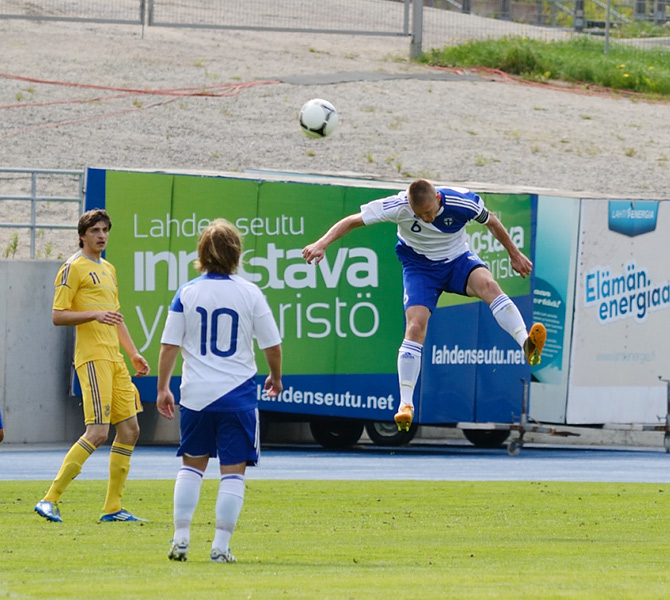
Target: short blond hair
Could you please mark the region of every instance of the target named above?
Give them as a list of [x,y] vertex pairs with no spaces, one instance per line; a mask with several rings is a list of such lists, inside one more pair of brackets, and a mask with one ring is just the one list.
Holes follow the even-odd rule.
[[408,200],[411,206],[419,208],[435,201],[437,193],[435,186],[427,180],[423,179],[417,179],[411,183],[408,189]]
[[195,268],[201,272],[209,272],[227,275],[234,273],[238,269],[242,248],[242,238],[237,228],[225,219],[220,218],[213,221],[202,231],[198,243],[198,257],[194,264]]

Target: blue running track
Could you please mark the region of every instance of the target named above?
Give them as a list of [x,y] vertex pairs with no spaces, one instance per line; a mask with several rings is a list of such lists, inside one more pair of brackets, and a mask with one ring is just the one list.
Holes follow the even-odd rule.
[[[302,445],[298,446],[272,446],[262,451],[260,466],[246,470],[248,479],[283,480],[402,480],[447,481],[553,481],[670,483],[670,456],[661,449],[652,449],[526,446],[517,457],[509,457],[505,450],[483,450],[468,446],[436,445],[415,445],[404,448],[383,448],[365,445],[346,451],[328,451],[316,446]],[[0,480],[51,480],[56,474],[69,445],[13,445],[0,445]],[[145,447],[137,447],[133,455],[130,473],[130,479],[174,479],[181,462],[175,455],[175,447]],[[109,447],[105,446],[94,453],[85,465],[78,479],[107,479]],[[218,476],[217,464],[211,461],[205,477],[213,478]]]

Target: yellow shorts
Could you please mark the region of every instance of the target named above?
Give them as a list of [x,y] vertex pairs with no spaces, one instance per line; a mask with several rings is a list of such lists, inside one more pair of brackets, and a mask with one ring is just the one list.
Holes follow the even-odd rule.
[[121,361],[96,360],[85,363],[76,369],[81,386],[85,424],[115,424],[133,417],[143,410],[137,388],[133,383],[125,363]]

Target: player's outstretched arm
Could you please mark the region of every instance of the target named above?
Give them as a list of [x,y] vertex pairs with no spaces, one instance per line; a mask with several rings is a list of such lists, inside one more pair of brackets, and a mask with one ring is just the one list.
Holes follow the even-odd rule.
[[158,363],[157,392],[157,410],[163,416],[171,420],[174,418],[175,405],[174,397],[169,387],[170,379],[174,369],[179,351],[179,346],[165,344],[161,344]]
[[512,268],[524,278],[531,274],[533,265],[532,261],[521,252],[516,246],[501,221],[495,215],[490,214],[486,226],[492,234],[503,246],[507,251],[510,257]]
[[313,259],[317,265],[323,258],[327,247],[334,241],[343,237],[354,229],[364,225],[362,217],[360,213],[356,213],[348,216],[335,223],[324,235],[315,242],[305,247],[302,252],[306,262],[311,264]]

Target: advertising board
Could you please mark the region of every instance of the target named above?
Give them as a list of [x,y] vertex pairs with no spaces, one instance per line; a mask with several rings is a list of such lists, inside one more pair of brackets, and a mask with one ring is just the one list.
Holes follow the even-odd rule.
[[670,361],[668,314],[670,307],[670,266],[666,252],[670,231],[670,204],[666,201],[598,200],[582,200],[573,338],[571,353],[570,378],[566,421],[571,424],[612,423],[658,423],[666,415],[666,386],[658,376],[668,377]]
[[563,424],[566,418],[573,311],[574,307],[575,281],[581,200],[577,198],[542,196],[538,196],[538,208],[535,253],[534,319],[543,323],[547,330],[547,340],[543,352],[541,365],[533,369],[529,411],[531,417],[537,421]]
[[[258,397],[263,410],[384,420],[391,419],[398,407],[396,365],[397,350],[403,327],[400,267],[393,251],[395,232],[393,225],[379,225],[364,232],[355,231],[340,243],[333,244],[319,266],[305,264],[301,248],[321,236],[332,223],[370,200],[393,192],[377,188],[226,177],[88,169],[86,208],[106,207],[114,222],[105,257],[116,266],[123,310],[130,333],[151,365],[157,364],[161,333],[168,307],[178,287],[197,275],[193,266],[199,232],[212,220],[221,216],[235,224],[245,238],[240,274],[261,287],[273,310],[283,338],[284,390],[279,399],[266,398],[261,387],[267,369],[261,352],[258,356]],[[144,401],[156,400],[154,376],[136,380]],[[179,368],[175,372],[173,389],[177,391]]]
[[[330,247],[319,265],[306,265],[301,249],[322,235],[336,220],[359,210],[360,204],[395,193],[402,185],[379,182],[343,182],[336,179],[288,180],[236,176],[88,169],[86,208],[105,207],[113,219],[113,229],[105,256],[116,266],[123,314],[135,342],[152,366],[157,364],[161,334],[168,307],[177,289],[198,274],[193,266],[199,232],[212,220],[222,216],[237,226],[245,239],[240,275],[256,283],[266,295],[282,334],[284,392],[276,399],[267,398],[261,389],[266,368],[262,353],[258,353],[257,392],[261,410],[283,413],[389,421],[398,408],[397,352],[404,330],[401,269],[394,252],[396,237],[394,224],[384,224],[358,229]],[[529,369],[518,346],[494,321],[486,304],[444,294],[430,325],[424,355],[424,373],[417,399],[419,422],[438,423],[459,420],[510,420],[520,412],[521,376],[529,377]],[[467,229],[471,247],[486,261],[507,294],[513,298],[529,321],[532,317],[532,282],[513,273],[506,252],[484,227],[475,223]],[[530,257],[534,250],[534,195],[482,194],[489,209],[500,217],[517,245]],[[151,377],[136,380],[144,401],[155,401],[155,366]],[[179,364],[171,387],[178,393]]]

